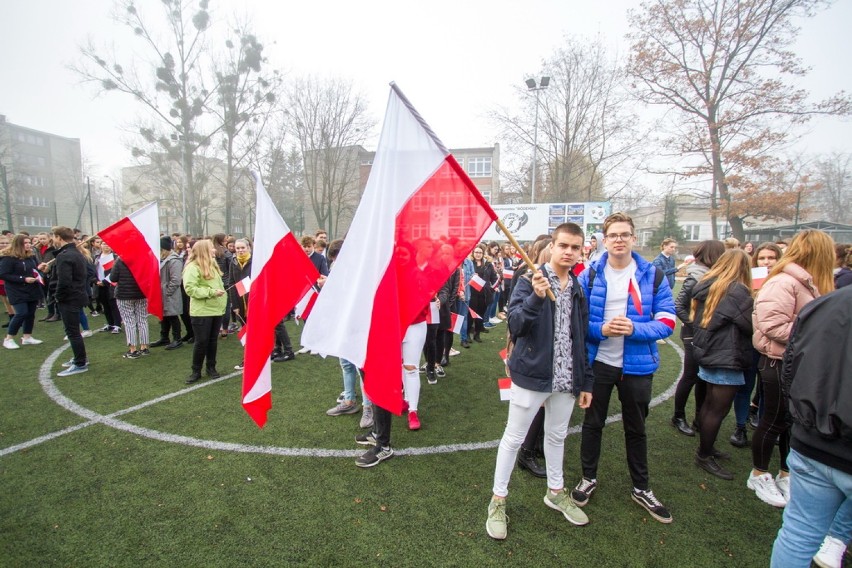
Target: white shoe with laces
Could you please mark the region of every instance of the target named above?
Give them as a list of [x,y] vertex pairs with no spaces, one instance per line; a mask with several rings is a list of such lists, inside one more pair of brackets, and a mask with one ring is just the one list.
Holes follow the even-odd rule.
[[775,483],[778,490],[784,498],[786,502],[789,502],[790,496],[790,479],[789,475],[784,477],[779,474],[775,479]]
[[35,338],[33,337],[23,337],[21,341],[22,346],[23,345],[38,345],[43,343],[43,341]]
[[3,347],[7,349],[13,350],[16,349],[20,349],[20,347],[15,341],[12,337],[8,339],[4,339],[3,343]]
[[787,502],[783,495],[779,490],[771,474],[767,472],[756,476],[750,473],[747,482],[747,488],[754,491],[759,499],[772,506],[782,508],[786,506]]
[[831,536],[826,536],[818,552],[813,558],[814,563],[821,568],[842,568],[843,557],[846,551],[846,545],[840,540]]

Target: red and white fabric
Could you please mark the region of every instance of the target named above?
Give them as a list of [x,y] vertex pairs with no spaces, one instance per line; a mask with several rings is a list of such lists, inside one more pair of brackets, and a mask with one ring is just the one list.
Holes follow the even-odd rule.
[[253,172],[256,182],[256,225],[254,247],[252,256],[251,285],[248,308],[252,320],[244,326],[245,333],[243,337],[245,348],[242,393],[242,406],[261,429],[266,423],[268,412],[272,405],[270,356],[274,346],[274,328],[317,281],[319,274],[282,218],[262,184],[258,175]]
[[[476,244],[489,226],[497,217],[461,167],[396,86],[392,85],[381,135],[369,179],[343,248],[305,327],[300,343],[315,352],[345,358],[364,370],[365,389],[373,402],[398,415],[403,409],[401,344],[405,331]],[[423,259],[431,269],[423,272],[424,278],[411,278],[412,253],[422,254],[423,250],[432,250],[431,257]],[[443,247],[450,236],[460,240],[454,247]],[[441,249],[451,248],[449,261],[441,256]]]
[[145,206],[98,233],[101,239],[119,256],[130,271],[147,300],[148,312],[162,320],[163,314],[162,293],[160,279],[160,242],[158,204],[154,202]]

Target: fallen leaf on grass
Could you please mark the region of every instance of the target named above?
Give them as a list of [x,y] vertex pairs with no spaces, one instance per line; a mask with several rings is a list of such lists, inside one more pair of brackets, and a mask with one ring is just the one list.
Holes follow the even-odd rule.
[[706,484],[702,483],[700,483],[699,486],[702,490],[706,491],[707,489],[707,488]]
[[356,504],[360,504],[364,501],[360,498],[355,498],[354,501]]
[[211,455],[208,455],[206,459],[208,460],[212,460],[215,458]]
[[381,504],[380,509],[382,512],[386,512],[387,511],[387,507],[386,505],[382,505]]

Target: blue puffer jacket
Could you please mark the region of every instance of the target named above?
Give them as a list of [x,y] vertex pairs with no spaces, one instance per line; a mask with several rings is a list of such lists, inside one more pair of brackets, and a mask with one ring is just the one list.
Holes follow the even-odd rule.
[[[623,374],[631,375],[649,375],[654,373],[659,365],[659,357],[656,340],[668,337],[673,333],[675,322],[675,309],[671,290],[666,279],[662,279],[656,294],[653,293],[656,267],[633,251],[632,256],[637,266],[635,277],[639,285],[642,309],[641,315],[628,297],[627,317],[632,320],[634,328],[633,334],[624,338]],[[603,272],[608,260],[608,253],[604,253],[602,257],[590,265],[596,271],[592,291],[588,288],[589,267],[580,275],[579,281],[589,302],[589,331],[587,337],[587,349],[590,362],[594,362],[600,343],[608,338],[602,334],[607,288],[607,282]]]

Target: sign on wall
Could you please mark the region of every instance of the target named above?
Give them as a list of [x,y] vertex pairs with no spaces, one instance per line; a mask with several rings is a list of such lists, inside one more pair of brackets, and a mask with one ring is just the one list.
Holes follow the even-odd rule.
[[[611,213],[611,202],[584,202],[582,203],[557,203],[492,205],[494,211],[506,227],[518,241],[534,241],[538,235],[549,233],[561,223],[572,222],[581,226],[587,238],[596,232],[601,232],[604,219]],[[483,240],[502,241],[506,239],[495,222],[485,234]]]

